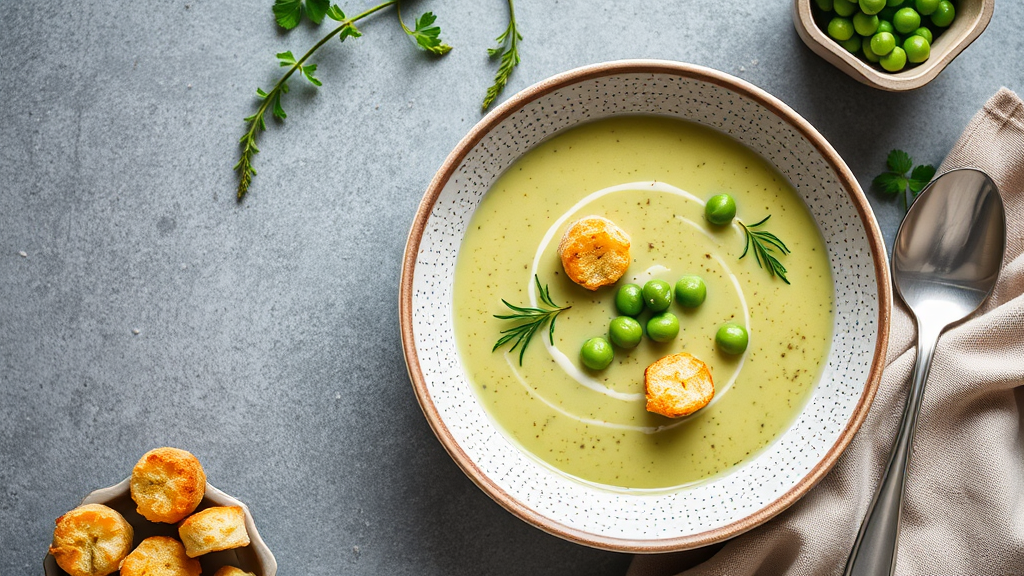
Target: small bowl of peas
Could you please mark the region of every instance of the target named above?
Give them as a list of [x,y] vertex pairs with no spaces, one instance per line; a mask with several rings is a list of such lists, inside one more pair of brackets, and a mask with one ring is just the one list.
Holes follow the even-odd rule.
[[801,39],[817,54],[862,83],[888,91],[902,91],[920,88],[936,77],[946,66],[981,34],[990,22],[994,8],[994,0],[794,0],[793,9],[794,24]]

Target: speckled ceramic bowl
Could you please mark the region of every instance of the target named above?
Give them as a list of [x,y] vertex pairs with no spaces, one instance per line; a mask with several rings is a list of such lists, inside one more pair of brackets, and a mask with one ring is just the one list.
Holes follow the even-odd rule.
[[[206,554],[198,558],[202,567],[202,573],[211,575],[221,566],[232,565],[259,576],[276,576],[277,561],[258,533],[250,511],[245,504],[207,483],[204,497],[197,510],[201,510],[214,506],[239,506],[244,510],[246,530],[250,539],[250,544],[244,547]],[[130,477],[117,484],[92,492],[84,498],[80,504],[103,504],[116,510],[132,525],[134,532],[133,548],[144,539],[152,536],[170,536],[178,540],[177,525],[150,522],[139,514],[130,493]],[[59,566],[51,554],[47,554],[44,560],[44,576],[68,576]]]
[[[524,90],[487,115],[454,149],[429,185],[411,230],[404,259],[400,298],[403,349],[415,392],[432,429],[456,462],[489,495],[523,520],[571,541],[607,549],[636,552],[655,552],[694,548],[735,536],[771,518],[799,499],[830,470],[864,419],[879,382],[887,343],[891,295],[884,245],[866,198],[845,163],[817,131],[783,103],[753,85],[723,73],[692,65],[660,61],[622,61],[585,67],[561,74]],[[465,375],[456,347],[452,318],[452,289],[456,259],[466,226],[485,193],[502,172],[530,148],[553,134],[581,123],[619,114],[658,114],[697,122],[726,133],[762,155],[787,177],[816,219],[828,250],[835,286],[834,338],[822,378],[803,411],[785,434],[753,460],[705,483],[657,494],[608,490],[574,480],[538,463],[515,446],[486,414]]]

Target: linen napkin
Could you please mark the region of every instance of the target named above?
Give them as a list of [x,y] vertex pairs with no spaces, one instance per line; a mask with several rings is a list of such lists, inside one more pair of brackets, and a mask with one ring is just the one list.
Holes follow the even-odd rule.
[[[997,287],[984,306],[968,320],[942,333],[930,372],[917,429],[904,497],[896,575],[1024,575],[1024,295],[1024,102],[1004,87],[975,115],[937,172],[970,165],[988,173],[998,185],[1007,213],[1007,249]],[[848,555],[895,441],[915,359],[916,329],[902,301],[896,295],[885,371],[868,417],[832,471],[800,501],[762,526],[718,546],[681,553],[635,557],[626,576],[797,575],[842,575]]]

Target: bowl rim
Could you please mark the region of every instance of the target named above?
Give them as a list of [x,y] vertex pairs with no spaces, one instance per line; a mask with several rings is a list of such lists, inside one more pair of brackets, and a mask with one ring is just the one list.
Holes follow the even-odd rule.
[[[579,544],[614,551],[638,553],[657,553],[695,548],[732,538],[761,524],[785,510],[821,480],[834,465],[865,419],[878,387],[887,351],[892,295],[885,245],[870,206],[855,177],[836,151],[812,125],[777,98],[750,83],[720,71],[697,65],[665,60],[641,59],[612,61],[584,66],[555,75],[515,94],[484,117],[460,140],[433,177],[420,203],[409,233],[402,265],[399,295],[399,315],[403,351],[409,376],[422,411],[442,445],[467,476],[490,497],[517,517],[548,533]],[[459,445],[445,425],[429,393],[416,350],[412,316],[413,282],[419,248],[427,221],[442,190],[472,148],[505,119],[533,101],[552,92],[583,81],[615,74],[667,74],[702,81],[731,90],[755,101],[788,123],[814,146],[834,171],[857,211],[870,244],[878,294],[878,336],[866,384],[854,410],[837,440],[818,463],[786,493],[759,510],[730,524],[708,531],[660,540],[625,539],[598,535],[553,521],[515,499],[482,472]]]

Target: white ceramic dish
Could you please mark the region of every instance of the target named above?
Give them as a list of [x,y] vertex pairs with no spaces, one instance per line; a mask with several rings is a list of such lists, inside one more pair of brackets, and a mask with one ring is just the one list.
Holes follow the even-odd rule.
[[[276,576],[277,566],[276,559],[258,533],[248,506],[207,483],[204,497],[197,510],[208,508],[214,506],[239,506],[244,510],[246,528],[251,543],[245,547],[207,554],[198,558],[201,564],[203,574],[213,574],[219,567],[230,564],[259,576]],[[138,545],[143,539],[153,536],[170,536],[178,539],[176,524],[166,524],[150,522],[136,512],[136,505],[130,494],[130,477],[117,484],[92,492],[83,499],[81,504],[99,503],[110,507],[119,512],[134,528],[134,538],[133,547]],[[67,576],[66,572],[59,568],[52,554],[47,554],[44,560],[44,576]]]
[[[773,517],[801,497],[831,468],[865,417],[880,378],[887,343],[891,293],[884,245],[866,199],[845,163],[815,129],[780,101],[742,80],[702,67],[663,61],[620,61],[572,70],[524,90],[485,117],[454,149],[429,186],[411,230],[404,260],[400,299],[403,346],[412,384],[428,421],[451,456],[485,492],[516,515],[546,531],[585,545],[622,551],[655,552],[693,548],[735,536]],[[457,254],[466,227],[478,203],[502,171],[533,146],[561,130],[589,121],[618,114],[658,114],[694,121],[724,132],[761,154],[784,174],[806,203],[825,239],[835,284],[834,339],[820,383],[793,426],[759,456],[719,478],[664,494],[612,491],[579,482],[542,465],[518,449],[484,412],[460,364],[452,324],[452,285]]]

